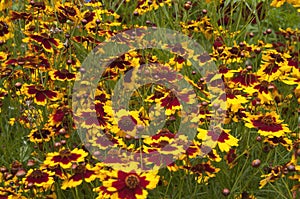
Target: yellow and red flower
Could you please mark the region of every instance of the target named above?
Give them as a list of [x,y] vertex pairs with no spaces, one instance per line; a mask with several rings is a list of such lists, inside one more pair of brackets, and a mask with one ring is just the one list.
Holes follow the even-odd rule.
[[28,34],[28,36],[22,40],[24,41],[22,42],[29,43],[30,41],[34,41],[41,45],[47,52],[49,52],[53,53],[54,51],[53,46],[54,46],[59,49],[63,47],[63,43],[59,40],[55,38],[50,37],[50,36],[45,33],[39,33],[41,34],[35,33],[33,34]]
[[75,74],[70,72],[67,70],[65,69],[60,70],[50,71],[49,74],[52,80],[65,81],[70,81],[75,80]]
[[106,198],[132,199],[140,199],[147,198],[148,193],[146,189],[150,190],[154,189],[157,185],[160,177],[158,176],[156,172],[148,173],[124,172],[120,170],[118,171],[114,170],[112,171],[108,171],[107,174],[109,177],[102,182],[104,184],[100,187],[95,189],[96,192],[99,192],[97,199]]
[[98,172],[97,167],[93,167],[89,164],[85,165],[81,164],[77,165],[73,169],[73,174],[68,177],[62,184],[62,187],[60,188],[65,189],[75,187],[81,184],[82,184],[83,180],[86,182],[90,182],[94,181],[97,177],[101,177],[101,175],[99,175],[99,170]]
[[229,134],[230,130],[223,129],[223,130],[220,129],[216,130],[212,130],[198,129],[199,134],[198,132],[197,138],[202,140],[204,145],[214,148],[215,145],[218,145],[219,149],[222,151],[228,152],[232,146],[238,146],[238,139]]
[[287,124],[282,124],[283,120],[279,120],[279,115],[276,114],[276,112],[269,112],[271,113],[267,113],[258,115],[252,115],[248,114],[244,119],[246,122],[245,126],[249,128],[254,128],[258,129],[258,133],[263,136],[277,137],[279,137],[277,138],[288,135],[286,134],[291,132],[291,130],[289,129]]
[[139,115],[139,111],[127,111],[124,109],[120,109],[122,110],[117,111],[115,115],[114,114],[115,117],[114,124],[111,130],[113,132],[117,135],[121,137],[129,136],[133,137],[137,136],[137,129],[139,125],[143,126],[143,122],[140,120]]
[[80,149],[76,148],[71,151],[71,150],[64,148],[63,148],[58,152],[48,153],[45,162],[44,160],[44,164],[51,166],[59,165],[64,169],[66,169],[71,168],[72,164],[73,163],[84,162],[85,158],[85,157],[89,154],[82,149]]
[[10,18],[6,17],[8,18],[0,17],[0,40],[4,42],[8,40],[9,39],[14,37],[12,26],[12,24],[9,19]]
[[44,88],[43,86],[37,85],[32,85],[24,84],[21,89],[21,93],[23,93],[29,97],[33,97],[34,98],[34,102],[39,105],[45,105],[47,102],[47,100],[55,101],[59,99],[61,96],[58,92],[49,90]]
[[30,169],[27,173],[26,177],[24,178],[23,179],[23,183],[27,186],[33,186],[42,187],[46,189],[49,189],[54,182],[54,181],[53,177],[54,173],[44,170],[36,169]]
[[220,170],[220,169],[213,166],[209,160],[208,162],[200,163],[193,165],[187,166],[183,166],[183,167],[186,171],[197,175],[196,179],[198,183],[207,183],[209,179],[216,176],[216,172],[217,174]]
[[52,129],[48,127],[45,127],[41,129],[35,129],[31,130],[31,132],[28,136],[30,141],[35,143],[39,143],[46,142],[50,141],[52,137],[53,137],[55,133]]

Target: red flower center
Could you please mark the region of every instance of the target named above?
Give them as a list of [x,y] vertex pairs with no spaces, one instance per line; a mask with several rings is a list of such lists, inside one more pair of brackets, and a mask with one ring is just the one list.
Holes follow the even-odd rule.
[[83,165],[79,165],[75,168],[74,173],[77,174],[84,174],[86,170],[86,167]]
[[61,151],[60,150],[59,154],[62,158],[66,158],[70,156],[71,156],[71,154],[70,150],[66,149],[65,149]]
[[125,179],[125,182],[126,186],[130,189],[134,189],[138,186],[140,181],[139,182],[139,178],[135,175],[131,174],[132,175],[128,175]]
[[136,120],[135,122],[134,119],[132,117],[128,116],[123,116],[119,122],[118,123],[119,128],[125,131],[132,131],[134,128],[136,124],[135,125]]
[[32,172],[30,176],[31,178],[38,179],[43,177],[43,172],[40,170],[36,170]]
[[274,120],[272,116],[268,115],[269,116],[265,116],[261,118],[261,122],[265,124],[271,126],[269,125],[273,125],[275,121]]
[[4,22],[0,22],[0,32],[1,34],[0,35],[3,36],[3,35],[8,33],[8,27],[6,23]]

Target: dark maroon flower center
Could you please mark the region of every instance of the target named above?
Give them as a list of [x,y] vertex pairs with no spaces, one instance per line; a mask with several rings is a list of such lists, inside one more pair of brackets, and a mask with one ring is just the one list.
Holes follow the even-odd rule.
[[140,182],[138,177],[136,175],[130,174],[132,175],[128,175],[125,179],[125,182],[126,186],[130,189],[134,189],[138,186]]
[[4,22],[0,22],[0,35],[2,36],[8,33],[8,27],[6,23]]
[[123,116],[119,122],[118,123],[119,128],[125,131],[132,131],[134,128],[136,124],[136,121],[130,116]]
[[77,174],[84,174],[86,170],[86,167],[83,165],[79,165],[75,168],[74,173]]
[[33,136],[34,138],[39,139],[46,138],[52,133],[48,130],[44,129],[45,130],[37,131],[33,134]]
[[63,158],[67,158],[71,156],[71,154],[70,150],[66,149],[62,150],[59,152],[59,155]]
[[44,173],[40,170],[36,170],[32,172],[30,176],[31,178],[36,179],[42,178],[44,175]]
[[274,124],[275,122],[273,117],[269,115],[267,116],[265,116],[261,118],[261,122],[264,123],[264,124],[269,126]]

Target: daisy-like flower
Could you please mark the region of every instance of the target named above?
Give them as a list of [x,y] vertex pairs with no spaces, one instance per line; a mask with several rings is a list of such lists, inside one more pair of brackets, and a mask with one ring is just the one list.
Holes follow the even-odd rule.
[[139,0],[138,3],[138,4],[134,11],[134,15],[136,13],[140,15],[142,15],[152,10],[156,10],[160,7],[162,7],[166,5],[170,6],[171,4],[171,0],[157,0],[151,1],[143,0]]
[[54,108],[55,108],[51,114],[49,116],[48,122],[49,126],[53,126],[56,127],[60,126],[63,122],[63,121],[69,114],[70,116],[72,112],[71,109],[64,105],[62,106],[60,106],[56,104],[55,103]]
[[[95,128],[102,129],[109,128],[109,130],[111,125],[110,123],[111,119],[110,112],[112,108],[108,104],[108,106],[101,102],[97,100],[95,102],[94,108],[92,105],[88,108],[78,110],[78,114],[79,112],[81,117],[74,117],[74,118],[82,123],[82,127],[87,129],[91,128]],[[83,104],[83,102],[80,103]],[[106,97],[105,95],[104,98]],[[96,114],[95,112],[96,110]]]
[[51,166],[59,165],[64,169],[72,168],[71,167],[73,162],[84,162],[85,157],[89,154],[82,149],[80,149],[76,148],[71,151],[71,150],[64,148],[63,148],[58,152],[48,153],[45,162],[44,160],[44,164]]
[[186,172],[190,172],[197,175],[196,179],[198,183],[207,183],[209,179],[216,176],[216,172],[217,174],[220,170],[219,168],[215,168],[210,162],[209,160],[208,162],[200,163],[195,165],[187,166],[183,166],[183,169],[187,170],[186,171]]
[[[98,176],[101,177],[98,172],[96,167],[93,167],[89,164],[85,165],[81,164],[80,165],[76,165],[76,166],[73,170],[73,174],[68,177],[62,184],[62,187],[60,188],[65,189],[75,187],[79,185],[83,182],[83,179],[86,182],[91,182],[95,180]],[[101,178],[104,179],[104,176]]]
[[246,87],[252,85],[258,81],[259,76],[258,76],[254,73],[250,72],[247,70],[240,68],[239,70],[233,71],[235,75],[232,77],[231,82],[233,82],[235,84],[241,85],[242,87]]
[[40,44],[47,52],[51,52],[52,53],[54,52],[53,47],[54,46],[59,49],[63,47],[63,43],[61,42],[57,39],[51,37],[45,33],[39,33],[41,34],[35,33],[33,34],[28,34],[27,37],[22,40],[23,42],[28,43],[31,41],[34,41]]
[[42,71],[47,71],[49,70],[51,66],[48,58],[42,53],[43,54],[35,55],[30,54],[28,55],[23,57],[13,58],[6,61],[5,63],[8,67],[8,65],[13,65],[17,66],[19,65],[23,67],[23,68],[34,69],[38,69]]
[[5,42],[6,41],[9,39],[14,37],[13,31],[12,28],[12,24],[9,20],[9,18],[0,17],[0,40]]
[[41,129],[35,129],[31,130],[31,132],[28,136],[30,141],[35,143],[39,143],[46,142],[50,141],[52,137],[53,137],[55,133],[52,129],[48,127],[45,127]]
[[115,113],[115,119],[114,124],[111,130],[111,131],[115,133],[119,136],[121,137],[125,137],[127,135],[134,137],[137,135],[137,127],[143,125],[143,122],[140,120],[139,115],[139,111],[129,111],[129,112],[124,109],[121,109]]
[[110,198],[114,199],[118,198],[123,199],[140,199],[147,198],[148,193],[146,189],[150,190],[154,189],[157,185],[160,177],[158,176],[156,172],[146,173],[127,172],[112,170],[114,171],[108,171],[106,175],[110,177],[101,182],[104,184],[100,187],[95,189],[96,192],[99,192],[97,199],[106,198]]
[[269,168],[270,172],[267,174],[262,175],[262,176],[260,177],[265,178],[261,180],[259,184],[260,184],[260,189],[264,187],[267,184],[271,182],[274,182],[284,176],[284,167],[282,166],[277,166],[275,167]]
[[77,5],[72,4],[71,2],[61,3],[57,1],[56,2],[55,10],[58,18],[58,20],[60,23],[64,23],[68,20],[70,20],[76,23],[79,21],[80,16],[80,12],[77,6]]
[[23,183],[27,186],[33,186],[42,187],[46,189],[50,188],[51,186],[54,182],[54,180],[52,176],[55,174],[53,173],[45,170],[35,169],[30,169],[27,173],[27,174],[23,179]]
[[75,74],[68,71],[69,70],[63,69],[62,70],[58,70],[50,71],[49,74],[52,80],[65,81],[70,81],[75,80]]
[[277,90],[276,86],[272,83],[269,82],[265,80],[262,81],[255,84],[251,87],[250,86],[244,89],[245,92],[251,95],[255,95],[253,94],[257,93],[257,99],[258,97],[261,101],[260,102],[261,104],[270,103],[274,100]]
[[225,128],[224,130],[218,129],[214,130],[210,130],[200,129],[199,127],[197,138],[203,140],[203,144],[208,146],[212,148],[217,144],[220,150],[223,151],[228,152],[232,146],[238,146],[238,139],[229,134],[230,130],[226,130]]
[[292,148],[293,143],[292,140],[291,140],[286,137],[282,136],[283,137],[269,137],[265,138],[264,142],[265,142],[269,143],[271,146],[275,146],[274,147],[279,145],[280,144],[284,146],[285,148],[286,146],[286,149],[290,151]]
[[226,96],[227,108],[230,108],[234,113],[238,111],[239,109],[243,108],[243,104],[247,103],[248,101],[241,91],[239,90],[241,89],[225,88]]
[[186,90],[182,91],[182,93],[177,93],[178,95],[176,96],[172,91],[168,91],[162,88],[158,87],[153,95],[149,96],[145,101],[148,102],[155,102],[159,104],[160,106],[165,108],[166,109],[165,114],[169,116],[176,113],[176,111],[181,110],[182,107],[178,98],[187,102],[188,103],[193,103],[193,95],[185,91],[188,91]]
[[29,97],[34,97],[34,102],[39,105],[45,105],[47,102],[47,100],[55,101],[59,99],[62,96],[57,92],[46,89],[41,86],[37,85],[32,85],[24,84],[21,89],[21,93],[23,93]]
[[257,72],[257,75],[261,77],[261,80],[265,80],[269,82],[276,80],[282,75],[286,72],[290,72],[291,68],[288,64],[288,60],[286,59],[290,58],[290,55],[286,53],[283,54],[278,52],[277,51],[272,49],[267,51],[263,53],[262,58],[262,62],[261,66]]
[[282,124],[283,120],[279,120],[279,115],[276,114],[276,112],[269,112],[271,113],[267,113],[258,115],[254,115],[246,114],[248,115],[244,119],[246,122],[245,126],[249,128],[254,128],[258,129],[258,133],[263,136],[277,137],[286,136],[286,134],[291,132],[291,130],[289,129],[287,124]]

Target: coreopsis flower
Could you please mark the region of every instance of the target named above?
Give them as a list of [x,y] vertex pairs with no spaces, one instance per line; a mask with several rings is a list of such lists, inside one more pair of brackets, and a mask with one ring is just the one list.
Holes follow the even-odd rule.
[[72,114],[71,108],[65,105],[61,106],[60,106],[56,104],[55,103],[54,108],[53,112],[49,115],[48,123],[50,127],[51,126],[57,127],[61,125],[66,118],[67,116]]
[[257,71],[257,75],[261,77],[259,78],[266,81],[271,82],[278,79],[279,77],[285,73],[290,71],[292,69],[291,68],[288,64],[288,60],[286,59],[290,58],[290,55],[286,53],[280,53],[275,50],[271,49],[271,50],[264,51],[262,57],[262,63],[260,66],[259,70]]
[[79,21],[80,17],[80,12],[76,4],[72,4],[71,2],[59,3],[61,2],[56,1],[55,10],[56,15],[57,13],[58,21],[61,23],[66,23],[68,19],[69,20],[75,23],[76,23]]
[[234,72],[234,76],[231,78],[231,82],[233,82],[235,84],[239,85],[243,87],[247,87],[252,85],[259,81],[258,80],[259,76],[256,75],[256,74],[244,69],[240,68],[240,69],[232,72]]
[[214,148],[215,145],[218,145],[219,149],[222,151],[228,152],[232,146],[238,146],[238,139],[229,134],[230,130],[222,129],[210,130],[200,129],[199,127],[197,138],[203,141],[203,144],[208,146],[212,148]]
[[34,98],[34,102],[39,105],[44,105],[46,104],[48,100],[53,101],[59,100],[58,99],[62,96],[58,92],[46,89],[43,86],[39,85],[32,85],[24,84],[21,89],[21,94],[24,94],[29,97],[33,97]]
[[39,143],[46,142],[50,141],[53,136],[54,136],[55,132],[53,131],[54,130],[46,126],[44,128],[40,129],[35,129],[31,130],[30,134],[28,136],[30,141],[35,143]]
[[143,126],[143,122],[140,120],[139,115],[139,111],[127,111],[124,109],[120,109],[122,110],[117,111],[114,116],[114,124],[112,127],[111,131],[115,133],[119,136],[121,137],[125,137],[127,135],[133,137],[137,136],[138,126]]
[[152,10],[156,10],[160,7],[166,6],[166,5],[170,6],[171,5],[171,1],[169,0],[156,0],[149,2],[151,1],[143,0],[139,0],[138,3],[138,4],[134,11],[134,15],[136,12],[137,14],[142,15]]
[[253,96],[255,94],[257,94],[257,98],[259,98],[261,104],[271,103],[273,102],[275,97],[277,94],[277,89],[275,85],[265,80],[258,82],[252,86],[250,86],[244,89],[245,92]]
[[23,179],[23,183],[27,186],[31,186],[42,187],[46,189],[49,189],[54,182],[54,181],[53,177],[54,173],[44,170],[36,169],[30,169],[27,173],[27,174]]
[[[80,118],[76,118],[75,116],[75,119],[80,119],[78,120],[82,121],[82,127],[87,128],[85,129],[94,128],[98,128],[102,129],[107,128],[111,128],[111,123],[110,125],[111,117],[109,113],[108,113],[111,108],[105,105],[97,100],[95,103],[94,109],[90,108],[84,109],[85,110],[80,110]],[[96,114],[95,112],[96,110]]]
[[7,58],[8,57],[8,53],[4,52],[1,51],[0,54],[0,61],[5,61]]
[[[175,95],[172,91],[168,91],[162,88],[156,88],[156,90],[154,94],[147,97],[146,102],[154,102],[159,103],[160,106],[165,108],[166,110],[165,112],[168,116],[176,113],[176,111],[181,110],[181,105],[177,97],[180,97]],[[190,97],[187,97],[187,101],[189,98]]]
[[237,112],[239,109],[244,108],[242,104],[244,104],[248,102],[247,98],[246,97],[241,91],[242,90],[238,89],[228,88],[230,87],[226,88],[225,89],[226,96],[227,108],[234,112]]
[[4,17],[0,17],[0,40],[5,42],[6,41],[9,39],[14,37],[13,29],[12,28],[12,24],[7,16],[5,19]]
[[280,144],[284,146],[285,148],[286,146],[286,149],[290,151],[292,148],[292,144],[293,144],[292,140],[289,139],[289,138],[282,136],[280,137],[266,137],[264,141],[265,142],[269,143],[272,146],[278,146]]
[[157,148],[161,148],[169,144],[174,139],[175,135],[176,134],[171,133],[170,131],[166,129],[167,130],[162,130],[158,133],[157,134],[150,137],[148,137],[143,140],[144,144],[146,144],[152,147]]
[[177,55],[173,55],[175,56],[171,58],[170,59],[168,63],[173,68],[177,71],[181,70],[184,66],[190,66],[192,65],[191,61],[187,60],[181,56]]
[[85,157],[89,154],[82,149],[80,149],[76,148],[71,151],[71,150],[64,148],[63,148],[59,150],[59,152],[48,153],[45,162],[44,160],[44,164],[51,166],[59,165],[64,169],[66,169],[71,168],[72,164],[73,163],[80,162],[84,162]]
[[245,126],[249,128],[254,128],[258,129],[258,133],[263,136],[272,137],[278,137],[285,136],[292,131],[289,129],[287,124],[282,124],[283,120],[279,120],[279,115],[276,114],[276,112],[270,112],[268,113],[256,115],[247,114],[247,117],[244,118],[245,122],[246,120]]
[[42,53],[43,54],[35,55],[30,54],[28,55],[23,57],[13,58],[6,61],[5,64],[6,65],[22,66],[23,68],[32,69],[38,69],[42,71],[48,71],[51,67],[50,63],[47,57]]
[[[125,143],[123,142],[121,138],[119,138],[116,136],[112,136],[111,134],[107,133],[103,132],[105,133],[91,133],[92,135],[91,139],[89,141],[92,145],[93,146],[98,148],[99,149],[105,150],[110,148],[117,147],[125,147]],[[91,131],[94,129],[88,129]]]
[[134,199],[140,199],[147,198],[148,192],[147,190],[153,190],[157,185],[160,177],[157,174],[157,172],[142,173],[130,172],[126,172],[113,170],[107,172],[107,176],[110,176],[101,182],[104,184],[100,187],[93,190],[100,193],[97,199],[105,198]]
[[43,169],[45,169],[55,174],[54,175],[54,176],[59,178],[63,180],[67,179],[68,175],[67,177],[67,174],[64,169],[59,166],[61,165],[57,165],[51,166],[46,164],[42,164],[40,168]]
[[58,39],[50,37],[48,34],[44,33],[35,33],[33,34],[28,34],[27,37],[22,40],[23,42],[28,43],[32,41],[36,42],[42,46],[47,52],[53,53],[54,51],[53,45],[54,46],[58,49],[63,47],[63,43]]
[[205,16],[196,20],[192,20],[187,22],[188,23],[180,22],[180,24],[182,28],[184,33],[192,34],[196,32],[200,32],[204,34],[207,39],[209,39],[212,37],[213,29],[214,29],[209,17],[207,16]]
[[186,172],[189,172],[193,174],[196,174],[196,179],[198,183],[207,183],[209,179],[216,176],[216,172],[217,174],[220,170],[219,168],[215,168],[211,163],[210,161],[206,161],[208,162],[200,163],[199,163],[195,165],[183,166],[183,170],[184,168]]
[[276,166],[268,169],[271,171],[267,173],[269,174],[264,174],[260,177],[265,178],[261,180],[259,184],[260,185],[260,189],[264,187],[266,184],[274,182],[284,176],[284,169],[283,171],[284,167],[282,166]]
[[75,76],[77,76],[73,73],[68,71],[69,70],[63,69],[62,70],[58,70],[50,71],[49,74],[52,80],[65,81],[70,81],[75,80]]
[[[94,181],[97,177],[101,177],[101,173],[100,175],[98,170],[97,172],[97,167],[93,167],[89,164],[85,165],[81,164],[77,165],[71,170],[73,171],[72,175],[69,175],[67,179],[62,183],[62,187],[60,188],[65,189],[75,187],[81,184],[82,184],[83,180],[86,182],[90,182]],[[104,176],[101,178],[104,179]]]

